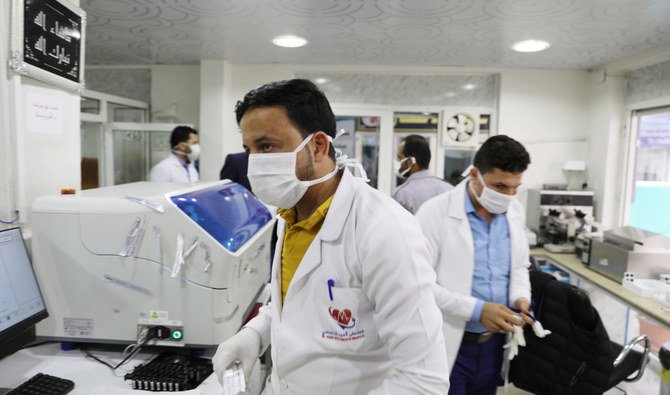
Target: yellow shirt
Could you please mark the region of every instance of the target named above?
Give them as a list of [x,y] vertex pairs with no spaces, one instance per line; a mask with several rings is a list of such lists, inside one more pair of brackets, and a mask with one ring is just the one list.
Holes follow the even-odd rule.
[[332,201],[334,195],[332,195],[325,201],[306,219],[296,223],[296,218],[297,214],[295,208],[287,209],[279,209],[278,212],[286,222],[286,225],[281,254],[281,281],[282,303],[283,304],[291,281],[305,253],[319,231],[323,223]]

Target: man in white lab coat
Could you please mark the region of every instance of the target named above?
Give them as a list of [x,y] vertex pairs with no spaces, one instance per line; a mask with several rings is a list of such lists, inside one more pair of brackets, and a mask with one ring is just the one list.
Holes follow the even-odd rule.
[[529,154],[520,143],[504,135],[498,135],[488,139],[477,152],[468,178],[457,185],[455,189],[430,200],[423,205],[416,216],[433,249],[433,266],[437,274],[436,301],[443,314],[451,386],[449,394],[495,394],[503,359],[504,333],[513,332],[513,326],[532,322],[530,318],[529,250],[524,230],[525,221],[523,207],[515,198],[525,170],[530,162]]
[[198,131],[188,126],[177,126],[172,132],[170,138],[171,153],[164,159],[158,163],[151,169],[150,176],[150,182],[181,183],[195,183],[199,181],[198,172],[193,163],[199,158],[200,148],[198,141]]
[[432,293],[436,275],[430,267],[430,248],[414,217],[388,197],[367,185],[365,181],[352,175],[341,158],[335,159],[332,141],[335,136],[335,119],[326,97],[312,82],[298,79],[271,83],[252,90],[237,104],[236,113],[245,148],[250,152],[248,175],[254,193],[266,203],[280,207],[279,234],[271,280],[272,301],[236,335],[220,345],[213,359],[215,369],[220,381],[225,369],[235,360],[241,361],[247,377],[260,354],[272,343],[272,372],[265,388],[265,394],[444,394],[448,389],[447,363],[441,327],[441,317]]

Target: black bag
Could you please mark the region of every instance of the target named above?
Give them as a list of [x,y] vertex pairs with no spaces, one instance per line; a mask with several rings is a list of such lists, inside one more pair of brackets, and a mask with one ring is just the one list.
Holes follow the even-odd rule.
[[586,292],[572,285],[558,281],[549,274],[537,271],[530,271],[530,277],[533,298],[539,302],[536,307],[534,313],[545,329],[551,330],[552,334],[539,339],[527,324],[524,333],[527,345],[519,348],[519,353],[511,362],[509,379],[516,387],[539,395],[550,394],[576,394],[580,395],[601,394],[605,391],[613,368],[614,357],[607,333],[597,311],[592,305]]

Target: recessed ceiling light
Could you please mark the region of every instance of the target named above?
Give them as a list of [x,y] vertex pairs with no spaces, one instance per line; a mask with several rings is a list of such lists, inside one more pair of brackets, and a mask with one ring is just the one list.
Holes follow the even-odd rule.
[[525,40],[517,42],[513,44],[512,49],[518,52],[522,52],[526,53],[531,52],[538,52],[546,49],[550,47],[550,44],[546,41],[542,40],[538,40],[528,39],[530,40]]
[[301,47],[307,44],[308,42],[307,40],[301,37],[289,35],[283,35],[285,36],[279,36],[275,37],[272,41],[275,45],[283,47],[292,48]]
[[326,78],[317,78],[313,81],[318,84],[323,84],[328,82],[329,80]]
[[476,85],[471,83],[469,83],[462,86],[462,89],[467,90],[472,90],[476,88]]

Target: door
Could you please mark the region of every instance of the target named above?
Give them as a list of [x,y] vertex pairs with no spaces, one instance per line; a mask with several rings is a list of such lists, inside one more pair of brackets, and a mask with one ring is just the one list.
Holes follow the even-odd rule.
[[[108,123],[121,122],[145,122],[148,115],[148,103],[88,90],[81,95],[81,169],[82,189],[88,189],[134,181],[143,180],[149,165],[145,159],[147,142],[148,137],[134,128],[116,133],[108,133]],[[117,169],[112,168],[113,164],[117,164]]]
[[358,106],[331,104],[333,111],[336,116],[337,130],[344,129],[345,133],[334,142],[334,146],[340,149],[351,158],[355,159],[360,162],[365,170],[370,181],[370,185],[385,193],[390,195],[392,182],[391,172],[384,169],[392,169],[392,160],[393,156],[392,149],[392,111],[375,107],[368,107],[364,105]]
[[81,150],[81,190],[101,187],[104,183],[103,152],[103,133],[102,123],[82,121],[80,130]]
[[151,168],[171,153],[169,141],[172,130],[181,124],[147,123],[115,122],[104,125],[106,167],[106,175],[107,185],[115,185],[143,181],[148,181]]
[[369,185],[377,189],[378,183],[380,129],[380,117],[374,116],[345,116],[336,116],[337,132],[342,130],[345,132],[334,141],[334,147],[342,151],[343,154],[360,161],[369,179]]

